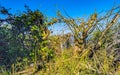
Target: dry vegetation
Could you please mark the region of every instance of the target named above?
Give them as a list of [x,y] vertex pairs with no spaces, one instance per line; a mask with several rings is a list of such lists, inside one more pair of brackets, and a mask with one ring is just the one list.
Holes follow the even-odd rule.
[[[23,52],[21,52],[18,57],[16,55],[16,60],[17,60],[19,56],[20,60],[12,62],[9,65],[11,66],[10,70],[7,70],[5,66],[5,68],[1,66],[1,70],[0,74],[3,75],[33,75],[83,75],[120,75],[120,54],[119,56],[120,50],[120,6],[118,6],[113,8],[105,14],[101,16],[98,16],[101,14],[95,13],[94,13],[89,17],[87,21],[83,18],[79,18],[75,19],[70,17],[66,18],[67,17],[62,16],[60,12],[57,13],[58,17],[59,18],[53,18],[52,20],[41,23],[42,22],[37,20],[42,20],[43,16],[41,15],[40,15],[39,11],[32,12],[27,8],[27,13],[23,14],[19,16],[12,17],[7,14],[8,16],[5,20],[9,23],[14,25],[12,26],[15,27],[14,24],[18,24],[19,26],[22,22],[23,23],[30,25],[23,27],[23,30],[25,28],[29,30],[25,30],[23,31],[27,34],[26,35],[19,29],[18,33],[19,35],[14,36],[25,36],[24,38],[22,37],[22,41],[26,42],[25,43],[24,47],[22,42],[19,47],[25,49],[26,53],[33,55],[33,56],[20,55]],[[71,31],[71,33],[62,35],[55,35],[49,36],[50,32],[46,27],[47,26],[52,25],[55,23],[64,23],[68,26]],[[74,43],[72,44],[69,42],[71,41],[70,37],[74,37]],[[31,17],[30,18],[30,20],[27,18],[30,22],[26,23],[26,17]],[[13,44],[14,39],[9,42]],[[1,24],[3,20],[4,19],[0,19]],[[11,22],[10,18],[15,21]],[[33,28],[31,24],[36,24],[36,26],[33,25]],[[38,17],[34,15],[39,15],[39,17]],[[23,69],[17,69],[21,67]],[[15,49],[20,49],[14,47]],[[21,23],[17,22],[21,21]],[[5,62],[8,61],[7,59]],[[2,60],[1,57],[0,60]],[[21,26],[21,30],[22,26],[22,25]],[[26,41],[29,40],[31,41]],[[24,59],[23,61],[21,60]]]

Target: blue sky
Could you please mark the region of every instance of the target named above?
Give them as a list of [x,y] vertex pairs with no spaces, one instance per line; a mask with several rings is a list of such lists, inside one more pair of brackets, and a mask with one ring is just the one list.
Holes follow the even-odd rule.
[[63,8],[64,9],[65,9],[68,14],[73,17],[77,17],[86,16],[93,13],[95,11],[99,12],[107,10],[111,8],[114,4],[116,1],[116,4],[120,4],[120,0],[0,0],[0,5],[4,6],[8,8],[12,8],[11,12],[15,13],[16,11],[20,11],[24,10],[24,4],[28,4],[26,5],[30,6],[30,8],[34,10],[35,9],[39,9],[44,13],[49,16],[55,16],[56,14],[56,10],[60,10],[63,11],[64,14]]
[[[76,17],[86,17],[95,12],[99,12],[108,10],[113,7],[114,4],[118,5],[119,3],[120,5],[120,0],[0,0],[0,5],[3,6],[7,7],[8,8],[12,8],[11,12],[13,13],[17,13],[19,11],[23,11],[24,9],[24,5],[27,4],[32,10],[39,9],[40,9],[41,13],[42,12],[49,17],[54,17],[56,16],[56,12],[57,10],[61,10],[64,15],[66,13],[62,10],[64,9],[70,16],[75,18]],[[61,28],[55,27],[53,28],[56,29],[61,29],[66,28],[62,26]]]

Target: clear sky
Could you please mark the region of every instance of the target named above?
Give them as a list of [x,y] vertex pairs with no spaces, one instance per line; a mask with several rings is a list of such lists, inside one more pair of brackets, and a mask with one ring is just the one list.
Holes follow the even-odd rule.
[[16,11],[20,11],[24,10],[24,5],[27,4],[32,10],[39,9],[40,9],[41,13],[42,12],[49,17],[53,17],[56,16],[56,12],[57,10],[61,10],[63,14],[66,13],[62,10],[64,9],[71,17],[85,17],[95,12],[99,12],[109,10],[115,3],[116,5],[120,4],[120,0],[0,0],[0,5],[3,6],[7,7],[8,8],[12,8],[11,12],[14,13],[18,12]]
[[12,12],[16,13],[14,12],[21,10],[19,11],[24,10],[24,4],[28,4],[26,5],[30,6],[30,8],[34,10],[35,9],[39,9],[47,15],[50,16],[55,16],[56,14],[56,10],[61,10],[62,12],[64,8],[70,16],[75,17],[85,16],[90,14],[94,12],[95,11],[99,12],[104,11],[110,9],[116,2],[116,4],[120,4],[120,0],[0,0],[0,5],[4,6],[8,8],[12,8],[11,12]]

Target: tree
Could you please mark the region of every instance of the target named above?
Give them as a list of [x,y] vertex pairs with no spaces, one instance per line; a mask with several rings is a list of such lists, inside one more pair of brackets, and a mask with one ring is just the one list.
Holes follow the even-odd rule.
[[22,13],[18,15],[16,15],[9,13],[9,10],[3,7],[1,7],[0,12],[2,14],[8,16],[4,19],[0,18],[1,25],[3,22],[7,22],[11,28],[9,31],[11,32],[10,36],[11,36],[9,39],[9,44],[10,45],[5,47],[7,48],[9,47],[9,49],[7,50],[11,56],[11,58],[7,58],[14,61],[11,61],[11,64],[19,62],[23,62],[22,63],[25,64],[24,62],[25,62],[29,63],[34,62],[35,66],[36,69],[36,65],[39,60],[40,63],[40,61],[42,62],[49,61],[51,57],[52,59],[53,54],[53,50],[48,48],[47,43],[48,45],[48,39],[47,41],[49,34],[50,36],[50,31],[48,30],[48,26],[49,26],[57,22],[57,20],[55,19],[50,20],[52,21],[48,21],[42,13],[38,10],[32,11],[29,7],[25,5],[26,11],[25,11]]
[[[59,11],[58,14],[58,15],[62,22],[66,23],[69,28],[72,32],[74,36],[75,40],[75,44],[81,49],[80,52],[80,54],[84,54],[87,48],[88,50],[89,48],[88,54],[91,58],[92,57],[94,53],[95,52],[101,48],[104,43],[105,43],[106,39],[103,38],[107,35],[107,33],[112,26],[115,25],[119,18],[120,11],[119,6],[112,8],[111,10],[106,13],[103,17],[99,17],[97,13],[92,14],[86,22],[84,19],[76,19],[70,18],[72,17],[67,18],[61,15]],[[95,37],[98,38],[91,44],[91,41],[90,41],[92,34],[95,31],[93,30],[97,30],[97,27],[100,31],[100,32],[99,36]],[[100,28],[102,23],[103,24],[103,22],[105,22],[106,20],[106,24],[103,25],[102,24],[103,29],[101,30]],[[108,21],[109,18],[109,23]],[[93,43],[93,46],[90,45],[92,45]],[[89,52],[90,51],[92,52]]]

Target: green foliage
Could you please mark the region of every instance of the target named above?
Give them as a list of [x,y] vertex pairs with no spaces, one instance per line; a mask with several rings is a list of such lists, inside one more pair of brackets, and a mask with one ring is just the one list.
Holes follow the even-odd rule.
[[[28,64],[34,62],[35,65],[35,67],[37,62],[40,63],[39,61],[43,62],[45,61],[49,61],[53,56],[53,50],[48,48],[47,43],[48,45],[48,40],[47,40],[50,33],[50,32],[47,27],[50,25],[45,23],[48,21],[46,20],[42,13],[38,10],[33,11],[27,6],[25,6],[26,9],[27,10],[22,13],[18,15],[6,14],[3,15],[8,15],[8,17],[5,19],[6,21],[9,22],[10,29],[7,29],[7,27],[0,27],[2,28],[0,34],[4,36],[1,40],[5,42],[6,40],[8,44],[7,44],[4,49],[8,52],[6,52],[3,50],[2,50],[4,54],[1,56],[4,56],[3,59],[7,59],[3,62],[6,65],[8,61],[11,62],[7,65],[11,66],[14,62],[14,64],[21,63],[21,65],[30,65]],[[10,16],[10,19],[8,21],[7,20]],[[5,10],[9,12],[7,9],[3,9]],[[2,45],[2,47],[1,50],[3,47]]]
[[[101,29],[97,26],[101,23],[104,22],[106,18],[110,18],[107,16],[100,18],[99,17],[97,13],[92,14],[87,21],[84,21],[84,19],[71,19],[66,18],[59,13],[58,12],[59,19],[56,18],[48,19],[38,10],[36,10],[32,11],[28,6],[25,6],[26,9],[27,10],[18,15],[10,14],[8,10],[5,8],[3,6],[1,10],[0,8],[0,13],[8,16],[4,19],[0,19],[0,22],[4,21],[3,20],[9,23],[5,25],[0,27],[0,64],[1,68],[0,70],[0,74],[5,75],[15,74],[20,73],[22,74],[24,72],[28,73],[32,72],[32,74],[41,75],[58,75],[56,74],[65,75],[112,75],[119,74],[119,69],[120,65],[119,61],[115,61],[116,57],[113,50],[107,49],[108,45],[113,43],[115,43],[111,41],[114,41],[113,37],[115,32],[114,28],[115,22],[119,22],[116,20],[120,17],[117,17],[119,13],[115,13],[114,16],[110,14],[113,18],[109,23],[106,22],[106,27],[103,28],[105,29]],[[48,26],[52,25],[58,21],[58,20],[67,24],[73,34],[74,38],[74,44],[73,46],[69,46],[69,48],[63,48],[63,51],[59,51],[61,50],[61,45],[65,43],[70,37],[69,35],[58,35],[49,37],[50,33],[50,30],[48,30]],[[112,47],[112,49],[120,47],[119,46],[119,44],[116,45]],[[68,41],[69,44],[66,45],[71,45]],[[3,24],[1,23],[0,23],[1,26]],[[27,72],[25,71],[23,70],[27,70]],[[19,72],[19,71],[23,71],[23,72]]]

